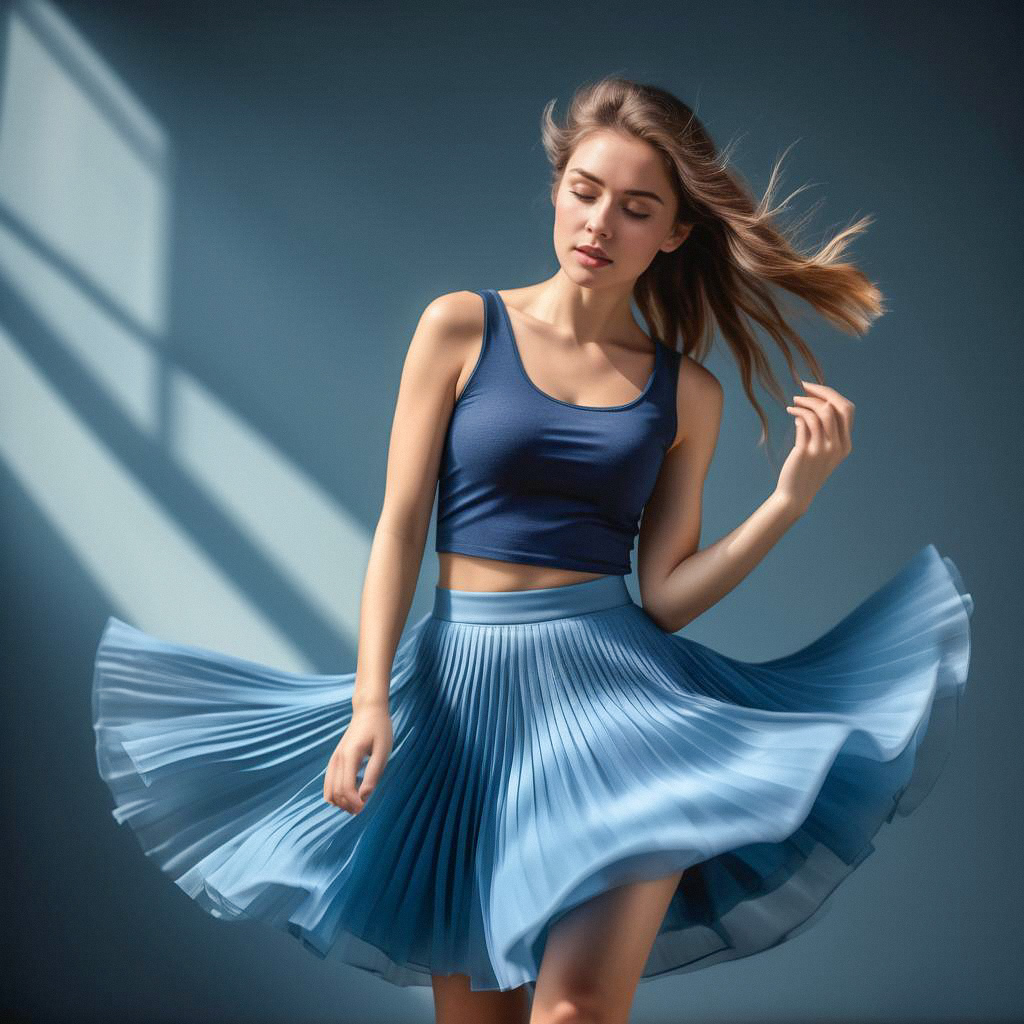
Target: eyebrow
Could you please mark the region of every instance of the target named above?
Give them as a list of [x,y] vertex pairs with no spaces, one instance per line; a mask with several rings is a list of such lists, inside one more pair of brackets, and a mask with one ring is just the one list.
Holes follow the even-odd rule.
[[[664,205],[663,199],[657,194],[651,191],[636,189],[624,190],[625,195],[649,198]],[[574,172],[602,186],[605,184],[600,178],[593,174],[578,167],[569,168],[570,172]]]

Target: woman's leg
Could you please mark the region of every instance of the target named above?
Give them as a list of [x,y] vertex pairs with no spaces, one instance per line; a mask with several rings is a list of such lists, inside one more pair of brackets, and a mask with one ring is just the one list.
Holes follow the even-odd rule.
[[468,975],[460,974],[432,975],[436,1024],[522,1024],[528,1024],[530,1003],[528,986],[524,985],[512,990],[474,991],[470,989]]
[[627,1024],[634,995],[652,946],[683,871],[667,877],[617,886],[572,909],[550,928],[535,988],[530,1024]]

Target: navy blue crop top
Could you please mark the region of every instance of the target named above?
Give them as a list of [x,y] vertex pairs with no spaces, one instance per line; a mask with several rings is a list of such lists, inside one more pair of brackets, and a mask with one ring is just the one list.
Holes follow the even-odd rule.
[[526,374],[503,300],[494,289],[476,291],[484,299],[485,321],[481,350],[473,370],[453,409],[441,457],[435,549],[519,563],[535,564],[609,574],[628,574],[640,517],[653,489],[664,455],[677,433],[676,384],[682,354],[657,341],[654,369],[642,394],[619,406],[582,406],[562,401],[540,390]]

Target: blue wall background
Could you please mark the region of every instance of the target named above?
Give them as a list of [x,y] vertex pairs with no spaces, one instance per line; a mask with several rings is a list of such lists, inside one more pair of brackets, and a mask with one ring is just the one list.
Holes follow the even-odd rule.
[[[688,628],[688,635],[737,656],[760,660],[788,652],[831,626],[929,540],[956,560],[976,601],[972,671],[957,749],[927,803],[879,837],[877,851],[835,895],[830,913],[814,931],[756,957],[641,985],[635,1021],[990,1020],[1024,1015],[1020,929],[1022,897],[1020,610],[1022,287],[1020,7],[1009,3],[576,4],[211,3],[162,2],[18,3],[0,6],[0,461],[4,697],[5,929],[4,1011],[29,1020],[430,1021],[429,990],[395,989],[343,965],[315,960],[286,934],[207,917],[144,859],[95,772],[89,701],[91,660],[105,616],[113,613],[152,632],[295,668],[348,672],[354,667],[359,591],[382,493],[391,416],[405,348],[425,303],[447,290],[525,285],[553,272],[548,173],[537,126],[544,101],[557,96],[559,116],[577,83],[611,71],[665,85],[693,104],[720,145],[742,134],[736,165],[760,192],[775,158],[792,140],[783,191],[811,182],[795,209],[822,200],[811,232],[820,238],[865,212],[878,219],[853,252],[893,309],[859,340],[809,317],[800,322],[833,384],[858,403],[855,448],[803,519],[740,587]],[[770,493],[776,474],[757,446],[758,426],[727,355],[708,363],[728,390],[722,437],[706,490],[705,544],[729,531]],[[426,613],[436,575],[432,525],[412,617]],[[775,436],[789,439],[790,416],[772,405]]]

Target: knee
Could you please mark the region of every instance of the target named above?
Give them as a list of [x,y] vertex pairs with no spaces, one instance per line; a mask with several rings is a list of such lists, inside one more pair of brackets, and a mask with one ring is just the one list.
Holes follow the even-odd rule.
[[545,1008],[535,1005],[529,1024],[625,1024],[626,1018],[606,1007],[601,1006],[596,1000],[588,997],[565,995],[550,1006]]

